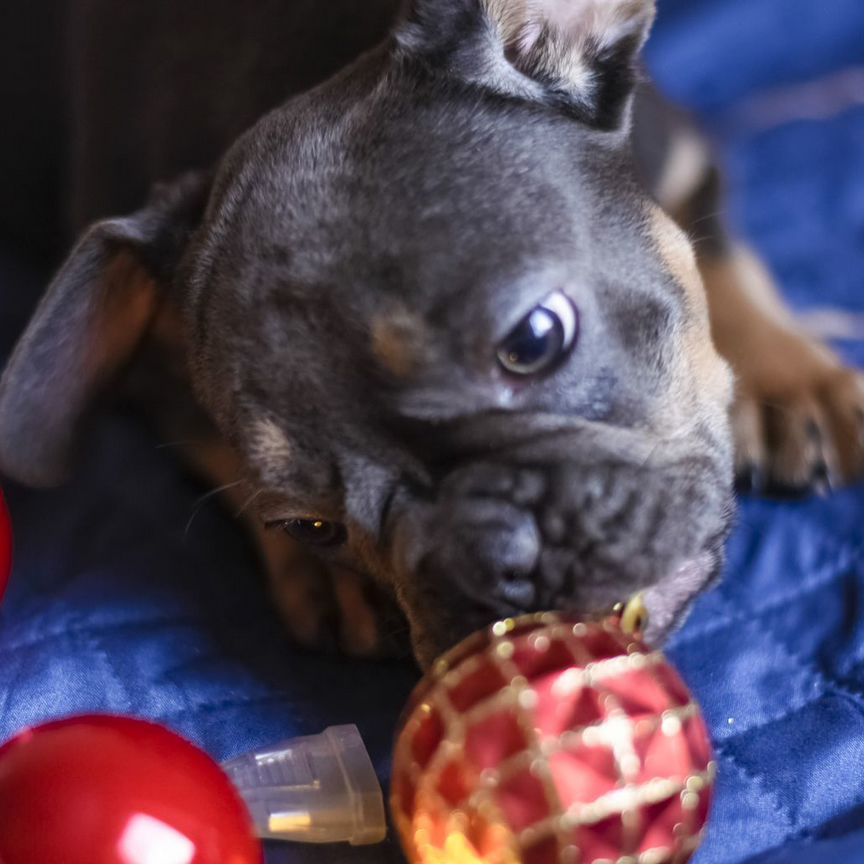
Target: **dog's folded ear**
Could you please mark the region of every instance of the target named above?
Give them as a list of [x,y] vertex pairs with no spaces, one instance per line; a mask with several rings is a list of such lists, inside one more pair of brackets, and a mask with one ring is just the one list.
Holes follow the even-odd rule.
[[396,36],[402,49],[463,77],[505,93],[522,96],[560,107],[597,129],[616,130],[622,125],[638,75],[638,58],[656,14],[655,0],[409,0],[406,19]]
[[157,187],[148,205],[130,216],[97,222],[85,232],[52,282],[0,378],[0,472],[28,485],[47,486],[60,482],[68,472],[81,425],[94,398],[109,384],[131,359],[152,322],[192,231],[200,220],[206,200],[209,178],[193,173],[172,184]]

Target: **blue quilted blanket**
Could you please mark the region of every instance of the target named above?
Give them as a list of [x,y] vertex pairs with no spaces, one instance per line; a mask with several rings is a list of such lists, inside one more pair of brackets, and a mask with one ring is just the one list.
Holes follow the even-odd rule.
[[[130,420],[108,416],[90,442],[83,467],[69,487],[39,495],[7,486],[17,534],[17,562],[10,594],[0,613],[0,742],[27,724],[77,712],[110,711],[132,713],[167,723],[220,758],[336,723],[357,722],[384,776],[394,721],[414,678],[410,668],[397,664],[348,663],[299,652],[285,644],[244,539],[166,451]],[[702,599],[671,651],[703,705],[718,749],[720,780],[710,834],[698,864],[783,864],[864,861],[864,489],[793,505],[744,500],[724,584]],[[667,91],[699,113],[716,138],[732,185],[731,217],[767,257],[799,311],[828,305],[864,313],[864,2],[849,0],[661,0],[661,21],[650,48],[650,64]],[[43,275],[8,252],[0,252],[0,341],[5,349]],[[269,863],[398,861],[396,849],[307,848],[271,845]],[[850,339],[838,347],[864,364],[864,343]]]

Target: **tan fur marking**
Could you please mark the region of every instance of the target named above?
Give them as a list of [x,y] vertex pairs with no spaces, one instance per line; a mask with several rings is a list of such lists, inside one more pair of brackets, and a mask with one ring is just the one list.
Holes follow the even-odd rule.
[[707,261],[702,266],[711,314],[712,331],[719,350],[732,364],[743,388],[757,392],[768,398],[784,396],[810,386],[818,386],[839,369],[839,363],[827,349],[809,338],[799,329],[777,293],[770,276],[761,264],[747,250],[741,250],[732,257]]
[[246,476],[246,469],[242,460],[235,450],[221,437],[215,436],[207,439],[190,439],[177,444],[176,448],[191,468],[214,488],[224,490],[219,494],[230,506],[235,513],[240,511],[248,500],[251,489],[244,480]]
[[371,345],[373,354],[386,370],[398,378],[404,378],[410,375],[418,361],[418,356],[422,342],[422,324],[406,310],[400,309],[394,313],[378,316],[373,320],[371,334]]
[[319,647],[324,636],[322,619],[327,610],[322,607],[322,594],[326,595],[328,576],[321,564],[312,558],[302,546],[279,530],[268,530],[258,522],[256,526],[256,537],[266,566],[270,590],[278,612],[293,639],[303,645],[311,647]]
[[707,412],[702,419],[711,419],[711,425],[726,422],[726,414],[731,404],[734,392],[734,379],[729,366],[718,352],[711,337],[710,331],[698,325],[692,325],[686,332],[683,342],[690,361],[690,367],[695,376],[697,391],[697,398]]
[[684,291],[689,313],[683,329],[679,336],[682,350],[681,367],[673,383],[673,396],[666,408],[670,425],[684,427],[698,419],[714,427],[726,423],[726,414],[732,398],[733,384],[729,368],[718,352],[712,339],[707,299],[692,245],[684,233],[660,208],[652,206],[650,226],[651,235],[668,271]]
[[692,311],[707,322],[708,310],[702,280],[692,245],[686,235],[672,219],[660,207],[652,206],[650,217],[650,231],[656,247],[665,262],[668,271],[679,285],[685,290],[687,299]]
[[105,269],[103,294],[91,335],[85,360],[87,367],[103,380],[109,376],[128,360],[142,339],[157,310],[157,291],[154,283],[130,253],[122,252],[117,254]]
[[672,140],[661,175],[656,184],[655,195],[662,206],[667,212],[677,213],[689,200],[704,180],[711,166],[710,154],[703,140],[691,129],[677,132]]
[[185,364],[186,350],[185,323],[179,306],[165,298],[160,304],[150,329],[149,337],[160,345],[160,351],[169,351],[173,356],[182,358]]
[[737,460],[740,469],[760,469],[774,483],[795,487],[808,487],[815,471],[827,468],[832,482],[853,480],[864,475],[864,375],[844,368],[839,358],[803,331],[781,300],[768,271],[749,251],[740,248],[734,255],[702,262],[711,314],[712,328],[718,348],[733,366],[738,382],[735,405]]
[[374,657],[380,652],[381,644],[377,612],[371,605],[356,574],[348,570],[336,567],[334,571],[334,589],[343,622],[350,622],[350,626],[344,627],[341,633],[343,649],[352,656],[363,657]]
[[[186,461],[214,487],[221,489],[221,496],[234,514],[240,516],[255,542],[267,575],[270,591],[277,610],[293,639],[309,647],[319,647],[326,638],[332,602],[336,602],[341,613],[341,648],[353,656],[371,656],[380,648],[375,613],[364,596],[356,576],[346,571],[332,574],[301,545],[277,529],[267,529],[249,505],[253,495],[252,486],[243,480],[246,475],[245,464],[234,449],[221,438],[189,441],[179,445]],[[262,421],[258,427],[259,439],[274,452],[279,452],[285,437],[271,421]]]

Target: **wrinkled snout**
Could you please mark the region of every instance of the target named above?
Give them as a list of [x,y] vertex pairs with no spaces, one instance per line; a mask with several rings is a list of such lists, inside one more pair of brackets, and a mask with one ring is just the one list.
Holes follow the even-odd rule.
[[588,616],[607,615],[615,605],[643,592],[650,615],[647,638],[660,642],[681,618],[695,596],[717,575],[722,562],[722,548],[732,511],[730,468],[722,450],[696,437],[687,441],[647,441],[635,433],[587,428],[546,428],[475,457],[468,446],[465,459],[447,470],[430,499],[406,498],[394,513],[394,563],[398,578],[397,593],[410,621],[415,652],[424,665],[472,631],[501,618],[530,611],[561,610]]

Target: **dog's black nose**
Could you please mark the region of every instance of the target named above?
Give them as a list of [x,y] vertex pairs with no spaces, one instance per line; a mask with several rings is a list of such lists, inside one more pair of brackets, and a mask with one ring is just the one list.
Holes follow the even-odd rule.
[[536,599],[536,574],[542,549],[542,538],[532,514],[528,511],[498,501],[481,498],[464,498],[454,502],[445,524],[441,525],[441,542],[428,547],[426,554],[418,563],[418,573],[434,573],[437,579],[445,579],[454,596],[462,596],[491,608],[528,609]]

